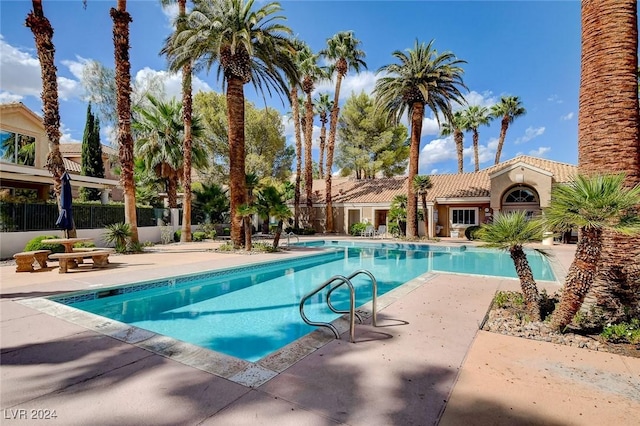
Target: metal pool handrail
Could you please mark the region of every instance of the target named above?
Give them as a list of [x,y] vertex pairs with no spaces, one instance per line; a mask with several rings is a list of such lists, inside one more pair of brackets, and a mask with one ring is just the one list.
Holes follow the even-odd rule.
[[345,284],[349,287],[350,295],[350,308],[349,312],[350,334],[350,342],[355,343],[355,337],[354,333],[355,327],[355,291],[352,283],[348,278],[340,275],[334,276],[306,295],[301,300],[299,310],[303,321],[309,325],[325,327],[331,329],[337,339],[341,338],[339,332],[333,324],[325,322],[317,322],[309,320],[304,311],[304,304],[308,299],[336,281],[341,281],[337,286]]
[[290,244],[290,238],[292,235],[296,237],[298,243],[300,242],[299,237],[298,235],[291,231],[291,232],[285,234],[287,237],[287,246],[291,245]]
[[[373,326],[377,327],[377,280],[371,272],[367,270],[362,269],[356,271],[350,275],[346,277],[349,281],[358,275],[363,274],[367,275],[371,279],[372,285],[372,322]],[[329,290],[327,294],[327,304],[330,309],[334,312],[339,314],[343,314],[350,313],[347,311],[341,311],[336,309],[331,302],[330,298],[333,291],[342,286],[342,282]],[[361,324],[362,320],[358,313],[355,313]]]

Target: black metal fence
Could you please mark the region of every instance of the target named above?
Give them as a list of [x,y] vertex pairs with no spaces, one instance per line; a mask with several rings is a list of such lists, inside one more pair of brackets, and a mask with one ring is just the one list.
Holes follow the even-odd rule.
[[[0,232],[13,232],[51,230],[57,229],[55,223],[58,217],[58,206],[54,204],[35,204],[0,202]],[[103,228],[108,225],[125,222],[124,206],[113,205],[73,204],[73,216],[76,229],[92,229]],[[137,207],[137,227],[156,226],[159,219],[168,220],[170,214],[168,209],[159,209],[148,207]]]

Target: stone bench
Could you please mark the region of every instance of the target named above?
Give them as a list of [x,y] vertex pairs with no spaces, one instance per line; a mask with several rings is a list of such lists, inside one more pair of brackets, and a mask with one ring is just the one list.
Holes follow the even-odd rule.
[[47,256],[52,252],[49,250],[36,250],[34,251],[22,252],[14,254],[13,257],[16,261],[16,272],[34,272],[33,265],[34,260],[37,261],[41,268],[47,268]]
[[76,268],[78,263],[82,263],[83,259],[90,258],[93,260],[93,267],[107,267],[109,263],[108,256],[114,252],[110,249],[98,249],[100,250],[80,251],[76,251],[68,253],[57,253],[49,256],[49,260],[57,260],[59,263],[59,273],[67,273],[69,268],[70,269]]

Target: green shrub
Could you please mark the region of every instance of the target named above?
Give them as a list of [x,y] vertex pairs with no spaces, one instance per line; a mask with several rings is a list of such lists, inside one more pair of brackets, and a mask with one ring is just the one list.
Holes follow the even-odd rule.
[[128,253],[140,253],[144,251],[144,247],[142,243],[138,242],[132,242],[130,241],[127,246],[125,251]]
[[640,344],[640,319],[634,318],[628,323],[625,322],[606,326],[600,335],[609,342],[616,343],[623,343]]
[[49,235],[47,236],[39,236],[34,238],[27,243],[23,251],[49,250],[53,253],[64,253],[65,249],[63,245],[59,244],[44,244],[40,241],[47,239],[58,239],[58,237]]
[[173,236],[174,242],[180,242],[181,238],[181,229],[179,229],[175,231]]
[[225,242],[225,243],[221,245],[216,249],[219,251],[234,251],[235,249],[233,243],[229,242]]
[[215,226],[210,222],[206,222],[200,226],[201,231],[206,234],[205,238],[208,238],[213,239],[216,237],[216,233]]
[[208,235],[204,232],[200,231],[197,231],[192,234],[192,240],[196,242],[203,241],[207,236]]
[[477,233],[480,229],[482,227],[478,226],[473,225],[475,226],[470,226],[465,229],[465,237],[470,241],[474,240],[478,238]]
[[106,230],[103,236],[105,242],[114,244],[117,252],[122,253],[127,252],[127,241],[131,238],[132,234],[129,224],[123,223],[114,223],[106,226]]
[[276,247],[275,249],[272,244],[270,244],[263,242],[256,242],[252,244],[252,250],[255,251],[261,252],[265,252],[269,253],[279,251]]
[[349,231],[350,235],[356,236],[360,236],[362,232],[366,229],[367,224],[365,223],[355,223],[350,227]]

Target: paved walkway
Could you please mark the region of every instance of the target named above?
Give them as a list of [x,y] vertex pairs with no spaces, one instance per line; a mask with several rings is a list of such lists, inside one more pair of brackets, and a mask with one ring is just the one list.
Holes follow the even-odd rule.
[[[299,256],[299,252],[257,255],[220,254],[207,251],[216,242],[157,246],[152,253],[114,257],[108,270],[76,270],[68,274],[58,274],[56,270],[15,274],[13,265],[0,268],[0,421],[3,425],[43,423],[35,418],[55,412],[56,418],[46,424],[77,425],[263,425],[460,425],[536,425],[635,425],[640,417],[640,359],[497,335],[478,330],[496,289],[518,289],[517,280],[430,273],[387,295],[378,314],[381,327],[359,326],[356,330],[356,345],[344,340],[325,339],[329,343],[304,348],[306,356],[286,368],[273,359],[261,361],[242,374],[265,370],[274,371],[272,378],[250,388],[236,378],[207,373],[216,366],[198,364],[198,359],[212,354],[203,350],[172,356],[170,345],[161,351],[140,337],[132,343],[118,334],[107,335],[24,305],[35,304],[32,298],[232,266],[258,261]],[[572,260],[574,246],[552,246],[557,269],[566,269]]]

